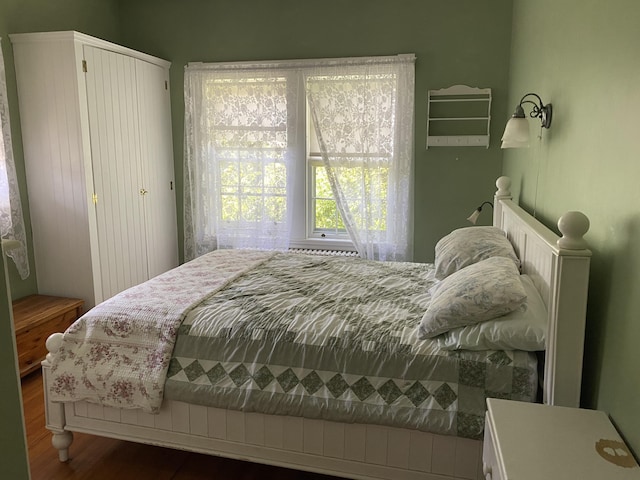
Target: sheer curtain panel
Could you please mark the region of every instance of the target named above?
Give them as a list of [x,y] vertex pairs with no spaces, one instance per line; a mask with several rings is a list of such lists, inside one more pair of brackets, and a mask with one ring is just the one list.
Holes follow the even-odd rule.
[[295,142],[297,82],[291,80],[291,71],[276,67],[241,64],[189,64],[185,70],[185,259],[191,259],[217,248],[250,248],[283,250],[288,248],[291,226],[290,190],[288,186],[295,164],[291,145]]
[[26,244],[25,228],[13,154],[10,127],[10,122],[4,62],[1,40],[0,38],[0,124],[2,132],[0,139],[0,237],[5,240],[16,240],[20,245],[10,249],[5,253],[14,261],[21,279],[29,277],[29,265]]
[[413,216],[412,199],[414,144],[414,55],[401,55],[392,57],[357,58],[318,66],[305,73],[305,86],[308,103],[324,166],[343,222],[361,257],[380,260],[407,261],[412,259]]

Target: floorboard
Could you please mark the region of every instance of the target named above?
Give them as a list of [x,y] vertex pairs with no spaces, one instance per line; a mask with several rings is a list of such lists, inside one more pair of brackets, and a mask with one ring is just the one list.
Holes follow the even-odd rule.
[[29,459],[32,480],[220,480],[338,480],[333,477],[229,459],[84,434],[74,433],[74,441],[70,448],[70,460],[63,463],[58,461],[57,452],[51,445],[51,435],[44,426],[44,405],[41,374],[38,370],[22,379],[22,390]]

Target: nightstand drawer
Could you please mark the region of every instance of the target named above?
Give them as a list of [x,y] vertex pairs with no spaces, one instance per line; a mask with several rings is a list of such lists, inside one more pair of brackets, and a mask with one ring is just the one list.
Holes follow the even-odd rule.
[[485,477],[485,480],[503,480],[499,465],[496,458],[496,447],[493,433],[490,426],[489,417],[488,412],[485,416],[485,431],[483,445],[483,473]]

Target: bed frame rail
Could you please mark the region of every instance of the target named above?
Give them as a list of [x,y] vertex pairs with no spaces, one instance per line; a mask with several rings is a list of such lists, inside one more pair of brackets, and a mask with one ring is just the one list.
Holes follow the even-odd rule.
[[[57,332],[46,341],[49,354],[43,363],[46,427],[53,432],[52,444],[59,450],[60,461],[66,461],[74,431],[240,459],[362,480],[482,480],[482,441],[383,426],[351,424],[242,412],[198,406],[166,400],[159,415],[150,415],[138,410],[117,409],[84,402],[55,403],[48,399],[48,383],[51,361],[60,346],[62,334]],[[590,251],[586,248],[583,237],[589,227],[587,218],[579,212],[569,212],[559,220],[560,238],[511,201],[510,179],[500,176],[494,204],[494,225],[503,229],[519,255],[522,271],[532,276],[548,307],[549,317],[544,383],[544,401],[551,404],[577,406],[579,402]]]
[[251,413],[189,404],[176,401],[164,401],[159,414],[148,414],[139,409],[123,409],[103,406],[83,401],[62,404],[47,401],[47,382],[50,366],[45,360],[43,366],[46,426],[53,433],[52,444],[59,452],[60,461],[67,461],[74,432],[78,432],[167,447],[343,477],[366,480],[482,480],[482,442],[476,440],[384,426],[342,423],[296,417]]

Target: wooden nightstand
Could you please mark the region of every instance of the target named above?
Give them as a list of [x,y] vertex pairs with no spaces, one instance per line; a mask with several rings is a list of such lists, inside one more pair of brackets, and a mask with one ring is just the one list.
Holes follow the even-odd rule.
[[38,295],[31,295],[13,302],[13,311],[20,376],[22,377],[40,367],[40,363],[45,357],[47,353],[45,342],[49,335],[56,332],[62,332],[81,315],[84,302],[80,299]]
[[623,480],[640,479],[640,468],[605,413],[599,411],[494,399],[488,399],[483,450],[483,470],[487,480],[541,480]]

